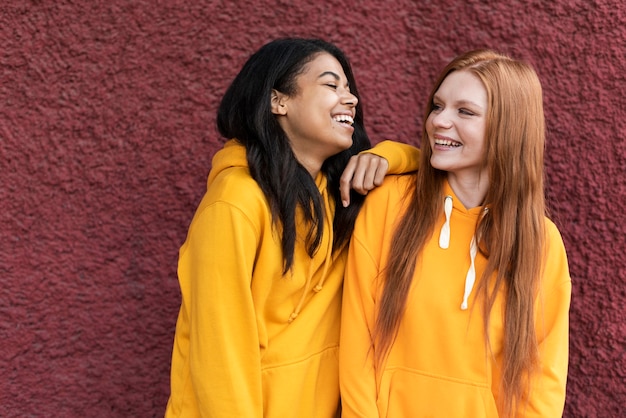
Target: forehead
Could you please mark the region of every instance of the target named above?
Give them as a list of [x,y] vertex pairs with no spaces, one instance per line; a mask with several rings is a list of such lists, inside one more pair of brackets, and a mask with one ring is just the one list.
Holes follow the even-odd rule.
[[487,91],[482,81],[478,76],[471,72],[466,70],[459,70],[451,73],[445,78],[435,94],[438,97],[458,101],[462,100],[475,102],[486,106],[487,100]]
[[306,77],[312,79],[316,79],[324,74],[331,73],[335,74],[345,81],[346,77],[342,67],[338,60],[333,56],[326,52],[322,52],[315,55],[312,60],[307,63],[304,67],[300,77]]

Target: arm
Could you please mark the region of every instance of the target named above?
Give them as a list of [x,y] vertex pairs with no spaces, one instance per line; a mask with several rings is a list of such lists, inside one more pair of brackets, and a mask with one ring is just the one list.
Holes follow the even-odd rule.
[[259,344],[254,310],[250,287],[257,240],[253,227],[245,216],[236,208],[218,201],[199,212],[190,228],[188,243],[181,253],[181,263],[178,274],[190,281],[188,301],[190,308],[189,360],[192,386],[201,416],[222,417],[262,417],[262,397]]
[[[359,239],[354,236],[350,246],[344,282],[339,362],[340,366],[340,383],[342,403],[342,418],[361,417],[378,417],[377,400],[377,391],[371,335],[373,331],[376,306],[373,295],[375,277],[378,273],[378,269],[372,257]],[[364,227],[362,216],[357,222],[356,231]]]
[[562,417],[566,392],[566,386],[568,363],[568,350],[569,310],[571,295],[571,282],[565,250],[560,234],[552,222],[548,226],[549,236],[547,254],[547,263],[542,281],[546,286],[539,295],[537,308],[536,329],[539,346],[540,361],[541,361],[539,374],[531,382],[531,389],[526,416],[535,417]]
[[364,195],[374,188],[382,184],[385,174],[400,174],[414,171],[419,168],[420,150],[414,146],[394,141],[387,140],[379,143],[373,148],[351,157],[340,179],[340,190],[344,207],[348,206],[350,202],[350,188]]

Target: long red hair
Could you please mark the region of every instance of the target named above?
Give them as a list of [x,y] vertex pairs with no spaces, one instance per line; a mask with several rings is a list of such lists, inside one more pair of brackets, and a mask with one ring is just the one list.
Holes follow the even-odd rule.
[[488,259],[486,269],[477,283],[477,294],[482,295],[486,346],[490,345],[488,330],[490,314],[499,291],[504,288],[505,302],[503,348],[503,366],[498,406],[503,416],[513,415],[513,411],[523,398],[528,378],[538,365],[538,349],[534,323],[534,302],[542,265],[545,242],[544,222],[545,210],[543,175],[543,159],[545,132],[541,84],[533,68],[529,65],[489,50],[476,50],[457,57],[444,68],[431,91],[423,119],[422,140],[422,158],[419,171],[414,175],[415,186],[411,193],[408,209],[400,220],[391,246],[389,262],[384,274],[384,282],[374,335],[376,346],[375,356],[379,365],[389,352],[403,315],[417,260],[425,243],[433,234],[434,226],[443,214],[443,188],[446,172],[435,169],[429,164],[432,152],[425,128],[428,116],[433,108],[433,97],[447,75],[454,71],[470,71],[481,79],[487,91],[488,105],[486,132],[487,155],[486,160],[490,183],[483,205],[490,208],[475,227],[480,250]]

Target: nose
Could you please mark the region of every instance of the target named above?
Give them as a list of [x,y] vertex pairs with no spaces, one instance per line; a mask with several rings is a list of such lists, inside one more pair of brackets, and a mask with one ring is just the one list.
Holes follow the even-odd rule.
[[352,93],[349,90],[345,89],[344,92],[342,99],[342,103],[348,105],[355,108],[358,102],[358,98]]
[[438,127],[447,128],[451,127],[451,122],[450,118],[445,109],[433,109],[430,115],[430,119],[433,126]]

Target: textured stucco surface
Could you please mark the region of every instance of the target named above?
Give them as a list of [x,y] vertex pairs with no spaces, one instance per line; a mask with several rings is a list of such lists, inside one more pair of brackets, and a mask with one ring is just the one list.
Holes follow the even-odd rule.
[[168,394],[170,350],[180,299],[176,277],[177,252],[204,188],[212,154],[221,143],[214,128],[214,115],[219,98],[249,53],[271,38],[288,35],[319,36],[335,42],[350,54],[360,86],[369,132],[375,142],[387,137],[415,144],[424,97],[437,70],[457,53],[474,47],[489,46],[533,62],[543,82],[548,129],[547,164],[549,203],[568,250],[573,283],[570,371],[565,417],[619,417],[626,406],[626,273],[625,248],[626,178],[625,75],[626,61],[626,3],[616,0],[495,1],[364,1],[351,3],[266,1],[17,0],[0,3],[0,339],[0,417],[162,417]]

